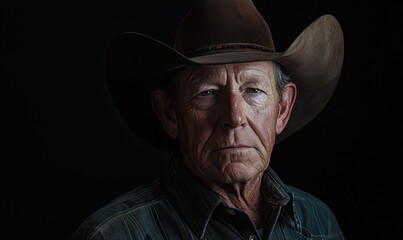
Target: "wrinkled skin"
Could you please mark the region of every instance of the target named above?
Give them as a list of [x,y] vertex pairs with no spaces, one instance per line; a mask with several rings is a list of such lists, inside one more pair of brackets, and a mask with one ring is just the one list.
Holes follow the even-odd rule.
[[254,62],[248,63],[196,66],[186,68],[177,74],[177,88],[175,102],[164,92],[160,90],[154,91],[152,95],[154,109],[169,136],[174,139],[178,138],[184,161],[188,168],[200,181],[219,194],[232,206],[253,205],[252,199],[259,199],[259,189],[262,173],[269,166],[270,158],[275,142],[276,135],[281,133],[288,121],[296,95],[296,89],[295,84],[291,83],[286,84],[281,100],[277,92],[274,74],[274,64],[270,62]]

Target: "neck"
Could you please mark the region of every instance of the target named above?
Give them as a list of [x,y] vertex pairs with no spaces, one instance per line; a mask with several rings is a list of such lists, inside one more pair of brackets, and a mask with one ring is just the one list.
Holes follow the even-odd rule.
[[242,209],[248,216],[255,225],[256,228],[261,228],[263,225],[263,212],[262,208],[263,206],[262,199],[260,193],[260,186],[262,177],[262,173],[257,177],[247,182],[225,184],[219,183],[208,184],[208,187],[215,192],[220,195],[223,200],[228,207],[237,208]]

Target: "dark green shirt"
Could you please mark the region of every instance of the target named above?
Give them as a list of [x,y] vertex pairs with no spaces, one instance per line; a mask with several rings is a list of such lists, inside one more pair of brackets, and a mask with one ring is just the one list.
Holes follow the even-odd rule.
[[107,205],[95,212],[84,221],[74,234],[72,240],[120,240],[143,239],[226,239],[231,240],[246,239],[250,240],[263,239],[344,239],[336,219],[331,210],[322,202],[311,195],[282,183],[272,169],[267,169],[262,180],[261,189],[261,195],[264,201],[264,229],[255,229],[254,225],[242,209],[229,208],[218,195],[205,187],[197,180],[193,176],[179,160],[174,160],[166,174],[155,181],[153,185],[148,187],[144,186],[138,187],[116,199]]

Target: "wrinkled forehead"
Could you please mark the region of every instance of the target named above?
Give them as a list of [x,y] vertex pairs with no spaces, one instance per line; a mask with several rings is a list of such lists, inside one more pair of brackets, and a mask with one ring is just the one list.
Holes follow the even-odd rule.
[[262,61],[260,62],[255,62],[239,63],[227,64],[205,65],[193,65],[182,69],[175,74],[175,78],[183,83],[183,81],[190,83],[197,81],[201,81],[211,79],[222,79],[226,78],[228,74],[233,74],[237,76],[244,74],[244,75],[263,76],[261,77],[273,76],[275,65],[272,61]]

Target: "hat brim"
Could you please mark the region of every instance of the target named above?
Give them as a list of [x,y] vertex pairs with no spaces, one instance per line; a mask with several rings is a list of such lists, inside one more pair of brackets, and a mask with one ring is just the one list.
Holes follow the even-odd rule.
[[112,43],[107,53],[106,60],[106,80],[113,100],[129,127],[141,139],[159,149],[168,150],[172,147],[172,142],[167,137],[151,107],[150,94],[157,83],[166,80],[168,73],[186,66],[198,64],[222,64],[261,61],[273,61],[282,65],[291,76],[292,81],[297,85],[297,96],[291,116],[285,129],[276,139],[277,143],[285,139],[306,125],[319,114],[329,100],[334,91],[341,73],[344,55],[344,46],[343,33],[337,20],[332,15],[323,15],[310,24],[293,42],[284,52],[266,52],[247,49],[235,51],[222,52],[189,58],[167,45],[153,38],[138,33],[130,32],[120,34]]

